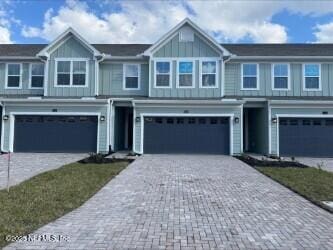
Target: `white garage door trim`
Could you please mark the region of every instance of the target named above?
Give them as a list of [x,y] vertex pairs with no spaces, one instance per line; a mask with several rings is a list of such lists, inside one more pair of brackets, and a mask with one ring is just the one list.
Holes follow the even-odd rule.
[[233,155],[233,128],[234,122],[233,124],[234,116],[236,115],[228,113],[224,114],[214,114],[210,113],[206,114],[200,113],[190,113],[192,114],[184,113],[141,113],[140,115],[141,129],[141,134],[140,139],[141,137],[140,146],[140,153],[143,154],[143,147],[144,141],[143,143],[144,137],[144,118],[148,116],[149,117],[229,117],[230,133],[230,146],[229,144],[230,150],[230,155]]

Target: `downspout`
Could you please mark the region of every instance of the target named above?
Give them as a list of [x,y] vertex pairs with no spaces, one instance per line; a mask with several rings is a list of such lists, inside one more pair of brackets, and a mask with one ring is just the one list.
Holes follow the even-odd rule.
[[42,62],[44,62],[45,66],[45,70],[44,75],[45,75],[44,84],[44,96],[48,96],[48,81],[49,77],[48,73],[49,69],[49,56],[45,56],[47,58],[45,59],[41,58],[43,57],[39,57]]
[[225,69],[225,63],[229,62],[235,55],[231,54],[232,55],[228,56],[226,60],[223,60],[223,55],[222,58],[222,68],[221,72],[222,76],[221,79],[222,83],[221,90],[221,98],[224,98],[225,94],[225,76],[226,78]]
[[1,123],[1,143],[0,152],[4,152],[4,121],[3,117],[5,114],[5,106],[3,100],[2,102],[1,100],[0,105],[2,108]]
[[99,94],[99,66],[100,62],[101,62],[105,59],[106,55],[104,53],[102,54],[100,59],[97,59],[97,57],[95,57],[95,96],[98,96]]
[[113,141],[114,127],[112,122],[113,120],[112,108],[113,104],[113,100],[110,98],[109,97],[108,101],[107,116],[108,114],[107,125],[107,141],[109,153],[111,153],[114,149]]

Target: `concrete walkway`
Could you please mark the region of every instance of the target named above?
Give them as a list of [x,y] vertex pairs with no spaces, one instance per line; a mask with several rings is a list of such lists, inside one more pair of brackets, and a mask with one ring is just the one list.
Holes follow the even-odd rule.
[[[88,156],[87,154],[79,154],[57,153],[11,153],[10,176],[10,187],[43,172],[58,168],[71,162],[75,162]],[[0,189],[6,188],[7,184],[7,177],[8,155],[3,153],[0,157]]]
[[38,236],[46,234],[56,236],[57,242],[43,242],[39,241],[15,243],[5,249],[202,249],[333,249],[333,215],[314,205],[234,158],[225,156],[200,156],[144,155],[134,162],[81,207],[57,220],[37,230],[33,235]]

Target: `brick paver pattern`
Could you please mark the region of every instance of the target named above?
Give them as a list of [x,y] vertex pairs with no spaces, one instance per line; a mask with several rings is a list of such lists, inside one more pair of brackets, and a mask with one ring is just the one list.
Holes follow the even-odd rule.
[[145,155],[139,158],[80,208],[39,229],[35,234],[60,234],[68,237],[69,241],[62,241],[55,243],[17,243],[10,245],[7,249],[25,248],[36,249],[163,249],[333,249],[333,215],[318,207],[234,158],[226,156]]
[[[10,176],[10,186],[16,185],[23,181],[41,173],[58,168],[62,166],[79,160],[89,156],[86,154],[80,154],[58,153],[11,153]],[[8,160],[8,155],[3,153],[0,157],[0,189],[7,187]]]

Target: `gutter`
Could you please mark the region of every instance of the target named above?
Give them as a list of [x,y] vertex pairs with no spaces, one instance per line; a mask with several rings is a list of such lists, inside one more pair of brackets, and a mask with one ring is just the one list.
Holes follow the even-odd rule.
[[141,55],[133,56],[115,56],[107,55],[105,56],[105,60],[141,60],[146,58],[146,56],[139,54]]
[[225,100],[227,99],[222,99],[220,100],[134,100],[132,101],[134,105],[139,104],[167,104],[171,105],[175,104],[192,105],[216,105],[220,104],[229,105],[237,105],[242,104],[245,102],[244,101],[233,99]]
[[40,98],[36,99],[26,98],[6,98],[2,99],[2,102],[13,103],[13,102],[18,103],[61,103],[99,103],[103,104],[108,103],[108,100],[102,99],[46,99]]
[[297,105],[301,104],[308,105],[332,105],[333,103],[333,99],[332,101],[328,100],[327,101],[319,100],[271,100],[267,102],[269,103],[267,104],[272,105]]
[[233,55],[235,56],[231,59],[239,60],[248,59],[284,59],[333,59],[333,56],[287,56],[289,55],[283,56],[241,56]]

